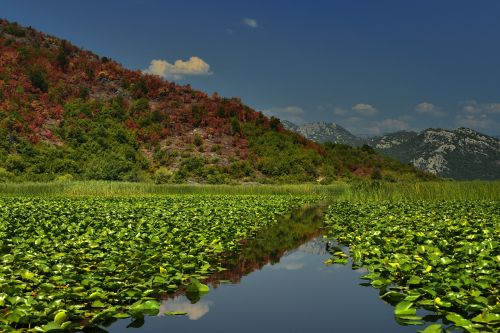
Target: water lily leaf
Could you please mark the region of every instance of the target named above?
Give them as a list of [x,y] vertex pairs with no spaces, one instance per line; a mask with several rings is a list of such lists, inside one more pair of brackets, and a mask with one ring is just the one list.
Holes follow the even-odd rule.
[[203,284],[198,280],[194,278],[191,278],[191,282],[186,288],[186,292],[191,293],[199,293],[201,294],[208,293],[210,289],[209,288],[207,285]]
[[95,301],[91,303],[91,307],[96,308],[104,308],[108,306],[108,305],[100,300],[95,300]]
[[398,319],[403,320],[414,321],[418,321],[422,320],[422,317],[415,315],[400,315],[399,314]]
[[385,300],[390,303],[395,304],[401,301],[405,298],[405,295],[401,293],[392,291],[391,291],[381,295],[381,298]]
[[129,318],[130,316],[129,314],[125,313],[115,313],[113,316],[114,318],[119,319]]
[[26,300],[23,298],[18,296],[14,296],[12,297],[7,297],[7,299],[6,299],[11,305],[15,305],[21,303],[22,303]]
[[21,273],[21,277],[26,280],[33,280],[34,276],[35,278],[35,273],[28,271],[24,271]]
[[419,299],[422,296],[419,294],[411,294],[413,295],[409,295],[404,298],[404,300],[409,302],[413,302]]
[[425,333],[441,333],[442,331],[442,325],[440,324],[433,324],[428,326],[423,330],[422,330],[418,332]]
[[413,303],[408,301],[404,301],[397,303],[394,310],[394,314],[397,316],[414,315],[416,314],[416,310],[417,309],[413,308]]
[[464,318],[460,315],[456,313],[451,312],[446,315],[446,319],[452,322],[456,325],[462,327],[470,326],[472,325],[471,321],[468,320]]
[[67,321],[68,317],[67,313],[64,311],[59,311],[54,317],[54,322],[60,325],[65,322]]
[[450,264],[453,261],[448,257],[441,257],[439,260],[441,264],[446,265]]
[[101,300],[106,299],[106,296],[101,292],[96,291],[89,295],[88,299],[91,300],[95,300],[99,299]]
[[151,315],[157,315],[159,311],[160,305],[159,301],[153,300],[149,300],[145,301],[140,301],[133,304],[129,307],[129,312],[130,312],[134,315],[142,314]]
[[176,311],[167,311],[169,312],[164,312],[165,315],[170,315],[174,316],[181,315],[186,315],[187,313],[188,312]]
[[41,329],[39,329],[40,332],[49,333],[54,333],[65,332],[66,330],[65,328],[61,327],[61,325],[55,322],[50,322],[47,324],[42,326]]
[[472,317],[472,321],[482,323],[500,323],[500,314],[494,313],[489,313],[485,312],[478,315],[473,318]]
[[414,275],[412,276],[411,276],[409,280],[407,282],[408,285],[417,285],[421,283],[422,281],[423,280],[419,277]]

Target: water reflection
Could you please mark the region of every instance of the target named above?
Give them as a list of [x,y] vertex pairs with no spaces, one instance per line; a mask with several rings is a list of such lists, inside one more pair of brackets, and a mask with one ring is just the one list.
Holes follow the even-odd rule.
[[[216,288],[222,281],[229,281],[234,284],[240,283],[241,278],[256,270],[259,270],[266,265],[275,265],[290,254],[297,251],[300,246],[305,246],[306,251],[308,249],[323,253],[326,251],[325,242],[321,239],[309,244],[309,241],[316,238],[324,233],[323,226],[323,215],[327,205],[320,205],[313,207],[308,207],[297,210],[281,218],[277,224],[263,229],[255,238],[245,242],[239,253],[226,257],[223,266],[229,270],[215,274],[205,281],[205,282]],[[300,269],[300,263],[291,263],[288,267],[288,269]],[[279,268],[287,269],[283,267]]]
[[326,240],[321,237],[322,238],[317,238],[299,246],[298,249],[291,251],[292,252],[296,252],[298,251],[310,254],[319,255],[321,256],[329,254],[328,250],[328,246],[330,242]]
[[172,299],[167,300],[162,302],[159,313],[161,315],[171,312],[176,312],[185,313],[190,320],[197,320],[201,318],[209,312],[210,308],[214,303],[211,301],[202,300],[194,304],[190,303],[192,302],[184,296],[179,296]]

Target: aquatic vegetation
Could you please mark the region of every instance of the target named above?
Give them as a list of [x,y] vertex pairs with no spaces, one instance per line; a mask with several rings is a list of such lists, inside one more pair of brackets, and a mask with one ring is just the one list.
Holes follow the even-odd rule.
[[[422,324],[422,318],[416,314],[418,308],[430,310],[439,315],[445,325],[469,332],[495,332],[500,325],[500,201],[475,201],[403,201],[382,203],[336,202],[331,205],[326,217],[330,237],[349,247],[349,255],[353,262],[353,267],[365,267],[371,272],[364,276],[371,286],[380,289],[381,298],[395,306],[395,318],[402,324]],[[330,263],[346,263],[345,254],[333,253]],[[439,324],[434,324],[427,327],[423,332],[440,332],[446,328]]]
[[0,332],[18,329],[53,332],[131,316],[140,318],[145,314],[156,314],[159,310],[158,295],[183,288],[192,293],[206,293],[208,288],[199,281],[220,268],[222,254],[239,249],[241,240],[250,238],[263,228],[277,222],[277,216],[318,199],[311,197],[274,196],[173,195],[161,197],[51,198],[0,198],[0,324]]

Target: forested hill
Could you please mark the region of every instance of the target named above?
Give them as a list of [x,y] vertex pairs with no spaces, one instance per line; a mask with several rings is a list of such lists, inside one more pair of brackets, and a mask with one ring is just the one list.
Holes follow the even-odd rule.
[[75,47],[71,43],[0,19],[0,181],[71,179],[92,179],[170,182],[192,181],[214,183],[250,181],[275,182],[329,181],[340,178],[367,177],[395,179],[425,178],[430,176],[409,166],[379,155],[370,149],[352,148],[341,145],[321,145],[285,129],[278,119],[270,118],[242,104],[238,98],[223,98],[216,94],[211,95],[149,75],[126,69],[115,61]]

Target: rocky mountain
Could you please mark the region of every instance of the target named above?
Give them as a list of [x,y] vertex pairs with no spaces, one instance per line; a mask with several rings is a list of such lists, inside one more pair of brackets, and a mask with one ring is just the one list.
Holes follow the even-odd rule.
[[285,128],[298,133],[311,140],[322,143],[328,142],[345,144],[352,146],[361,146],[364,144],[364,140],[354,135],[340,125],[333,123],[321,122],[307,123],[299,126],[286,120],[282,122]]
[[298,126],[288,122],[283,125],[312,140],[320,142],[331,142],[359,146],[366,144],[373,147],[377,151],[383,153],[404,163],[408,163],[422,170],[444,177],[459,179],[500,179],[500,139],[479,133],[471,129],[461,128],[455,130],[435,129],[427,129],[421,132],[401,131],[381,136],[366,139],[358,138],[339,125],[332,123],[314,123]]
[[500,140],[480,133],[468,128],[459,128],[455,130],[433,129],[427,129],[419,133],[411,132],[398,132],[375,138],[370,139],[368,143],[376,149],[405,163],[410,163],[423,170],[445,177],[460,179],[500,179]]
[[269,117],[243,104],[239,98],[224,98],[215,93],[211,95],[158,77],[127,69],[113,60],[76,47],[69,42],[5,20],[0,20],[0,181],[48,181],[56,179],[92,179],[137,181],[227,183],[240,182],[296,182],[317,181],[326,182],[340,178],[383,176],[387,174],[397,178],[428,178],[427,174],[382,155],[356,149],[323,146],[285,129],[278,119]]

